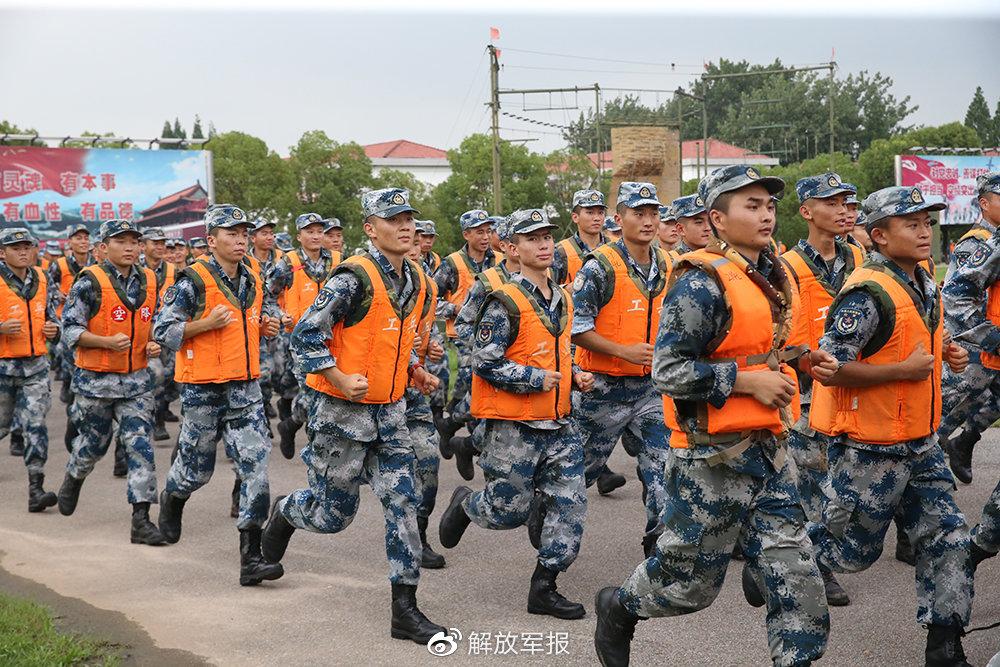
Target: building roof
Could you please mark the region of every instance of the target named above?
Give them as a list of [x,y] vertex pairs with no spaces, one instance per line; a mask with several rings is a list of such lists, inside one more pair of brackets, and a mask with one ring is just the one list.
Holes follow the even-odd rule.
[[447,158],[447,152],[434,147],[401,139],[392,141],[366,145],[363,147],[366,154],[369,158],[392,158],[425,159],[429,158],[438,159]]
[[[714,160],[738,159],[742,161],[751,160],[769,161],[774,159],[765,155],[752,153],[750,150],[727,143],[713,138],[708,139],[709,152],[708,159]],[[685,141],[681,145],[682,161],[698,159],[699,155],[703,156],[703,141],[698,139]],[[598,165],[598,153],[591,153],[587,155],[595,167],[599,166],[603,169],[611,169],[613,165],[613,151],[605,151],[600,154],[601,164]]]
[[143,215],[150,213],[158,209],[174,205],[182,200],[194,198],[197,195],[202,195],[197,198],[207,197],[207,191],[201,186],[200,182],[196,182],[195,184],[170,195],[163,197],[142,212]]

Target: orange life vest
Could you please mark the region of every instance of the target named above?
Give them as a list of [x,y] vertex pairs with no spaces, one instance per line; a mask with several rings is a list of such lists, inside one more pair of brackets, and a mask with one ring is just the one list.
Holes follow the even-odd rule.
[[[370,404],[387,404],[399,400],[409,382],[408,375],[409,360],[419,322],[424,315],[424,303],[428,296],[425,283],[420,278],[419,268],[409,260],[403,260],[409,264],[412,275],[417,278],[417,293],[405,304],[410,308],[404,312],[387,289],[388,281],[375,261],[368,255],[351,256],[341,264],[342,270],[350,270],[356,274],[371,298],[369,308],[358,320],[340,321],[333,326],[327,345],[338,369],[345,374],[361,374],[369,380],[368,394],[359,402]],[[307,374],[306,384],[312,388],[338,398],[346,399],[345,395],[320,374]]]
[[[864,443],[889,445],[925,437],[937,430],[941,415],[941,392],[943,335],[940,297],[930,313],[922,316],[914,302],[920,298],[887,268],[877,264],[866,263],[849,277],[838,300],[853,289],[866,289],[891,301],[894,309],[894,329],[885,344],[876,351],[862,350],[858,360],[871,365],[895,364],[904,361],[920,343],[935,358],[933,372],[925,380],[889,382],[867,387],[824,387],[817,383],[814,387],[814,401],[810,416],[810,427],[829,435],[845,434],[852,439]],[[823,399],[818,406],[815,400],[817,394]]]
[[331,270],[337,266],[342,262],[342,252],[340,251],[331,250],[330,252],[332,257]]
[[198,294],[204,296],[192,321],[204,318],[218,305],[226,306],[233,318],[227,326],[204,332],[183,340],[176,357],[175,381],[183,383],[202,384],[254,379],[260,376],[259,361],[260,321],[262,310],[262,285],[258,275],[248,269],[248,289],[249,305],[244,310],[237,296],[223,283],[220,275],[203,260],[197,260],[183,272],[194,282]]
[[563,286],[572,284],[578,271],[581,269],[587,254],[574,235],[559,242],[558,247],[562,249],[566,256],[567,260],[567,268],[565,280],[562,284]]
[[438,290],[436,283],[420,266],[420,276],[427,292],[427,297],[424,302],[423,311],[418,327],[420,341],[420,345],[417,351],[418,358],[421,364],[425,363],[435,320],[435,308]]
[[[782,360],[781,351],[794,324],[798,303],[797,296],[790,280],[779,290],[785,301],[778,314],[778,323],[773,322],[770,302],[765,294],[746,274],[747,261],[731,249],[722,256],[705,248],[686,254],[675,269],[675,279],[692,268],[700,268],[713,277],[723,294],[729,317],[728,326],[724,327],[725,336],[706,355],[708,363],[736,363],[738,371],[779,370],[795,381],[794,371]],[[739,439],[751,431],[766,430],[777,435],[787,431],[800,415],[797,381],[795,395],[787,407],[778,409],[765,406],[749,395],[732,393],[720,409],[706,402],[676,402],[668,395],[663,396],[665,422],[674,431],[669,442],[673,448],[686,448],[692,444],[718,444]],[[699,426],[697,432],[686,432],[688,422],[679,410],[696,410]]]
[[517,336],[506,351],[505,356],[515,363],[563,373],[558,386],[551,390],[526,393],[512,393],[494,386],[477,374],[473,374],[471,412],[476,418],[535,421],[556,419],[569,415],[571,410],[572,360],[570,351],[573,305],[568,292],[559,286],[564,306],[560,322],[552,322],[520,282],[508,282],[495,291],[490,298],[497,298],[507,309],[510,315],[517,323]]
[[330,276],[335,265],[331,262],[325,275],[319,280],[315,280],[306,272],[304,263],[298,252],[287,253],[287,259],[292,270],[293,279],[291,284],[285,292],[285,299],[284,310],[292,319],[291,325],[285,327],[287,331],[291,331],[305,312],[313,303],[319,291]]
[[90,371],[109,373],[129,373],[145,368],[147,364],[146,346],[150,339],[150,333],[157,300],[157,288],[155,273],[148,268],[136,266],[142,277],[143,300],[132,308],[123,295],[124,285],[113,283],[107,272],[97,264],[83,268],[82,273],[90,275],[100,289],[100,308],[88,322],[88,331],[99,336],[113,336],[120,333],[127,335],[133,343],[128,349],[118,352],[103,348],[78,345],[75,354],[76,365]]
[[22,324],[21,333],[0,335],[0,358],[15,358],[39,356],[47,353],[46,339],[43,333],[43,328],[46,320],[47,280],[45,273],[35,266],[27,269],[35,272],[35,277],[29,297],[25,299],[4,279],[0,280],[0,316],[5,320],[20,320]]
[[[824,332],[824,325],[828,311],[838,291],[823,279],[818,268],[797,246],[781,256],[794,279],[798,289],[800,306],[794,329],[788,341],[788,345],[803,345],[815,350]],[[849,244],[842,244],[850,249],[845,270],[845,276],[849,276],[855,268],[862,265],[864,261],[862,249]]]
[[50,260],[44,257],[40,257],[37,262],[37,265],[44,271],[48,271],[51,265]]
[[[57,258],[56,263],[59,267],[60,273],[59,289],[63,296],[67,296],[71,287],[76,277],[76,272],[72,269],[67,256]],[[64,305],[64,301],[57,306],[57,314],[61,317]]]
[[[651,291],[646,288],[645,281],[632,274],[617,244],[608,243],[595,250],[591,255],[604,265],[605,269],[614,281],[614,292],[609,302],[602,307],[595,321],[594,331],[606,339],[624,345],[630,345],[643,342],[651,344],[655,343],[662,304],[672,267],[665,252],[657,248],[654,255],[658,268],[657,282]],[[639,376],[651,374],[651,367],[634,364],[618,357],[593,351],[577,344],[576,351],[576,361],[583,371],[596,372],[616,376]]]
[[[1000,326],[1000,282],[994,282],[987,289],[986,319],[996,326]],[[976,238],[984,242],[993,236],[992,232],[980,226],[974,226],[960,239],[959,243],[968,238]],[[1000,370],[1000,355],[983,351],[980,355],[980,362],[983,367],[995,370]]]
[[[464,250],[460,250],[449,254],[445,261],[451,261],[457,271],[457,283],[455,288],[445,296],[446,301],[455,305],[460,310],[471,287],[476,277],[476,272]],[[449,338],[457,338],[457,332],[455,328],[455,316],[446,320],[446,332]]]
[[497,265],[482,272],[476,276],[476,280],[480,282],[486,290],[487,294],[494,292],[509,280],[510,274],[503,266],[503,264],[498,263]]
[[[159,283],[159,276],[156,277],[156,282],[158,294],[161,301],[167,289],[173,285],[176,279],[177,268],[171,263],[163,259],[162,262],[165,266],[164,278],[162,284]],[[156,273],[154,270],[154,276]]]
[[431,273],[435,272],[441,266],[442,260],[439,254],[433,251],[430,251],[430,260],[429,264]]

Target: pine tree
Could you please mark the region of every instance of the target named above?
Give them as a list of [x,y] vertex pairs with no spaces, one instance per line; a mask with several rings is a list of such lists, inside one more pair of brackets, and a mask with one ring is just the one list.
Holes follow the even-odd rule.
[[993,121],[984,95],[981,86],[977,86],[975,93],[966,113],[964,124],[975,131],[979,137],[983,145],[988,145],[992,143],[993,136]]
[[204,137],[202,129],[201,124],[200,116],[196,114],[195,118],[191,137],[194,139],[203,139]]
[[179,119],[175,117],[173,128],[173,132],[174,138],[186,139],[187,137],[186,131],[182,128],[179,122]]
[[992,136],[991,141],[987,144],[991,147],[996,147],[1000,146],[1000,98],[998,100],[992,121]]
[[161,138],[173,138],[173,131],[169,121],[165,121],[162,129],[160,135]]

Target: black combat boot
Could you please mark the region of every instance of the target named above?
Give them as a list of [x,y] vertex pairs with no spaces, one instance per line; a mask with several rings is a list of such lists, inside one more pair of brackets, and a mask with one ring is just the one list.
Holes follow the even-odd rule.
[[546,511],[544,498],[541,493],[536,492],[532,499],[526,524],[530,543],[536,550],[540,548],[541,535],[543,530]]
[[11,431],[10,436],[9,447],[10,455],[20,457],[24,455],[25,448],[23,434],[19,431]]
[[128,472],[128,468],[125,447],[121,444],[120,436],[116,436],[116,440],[114,454],[114,459],[113,476],[119,478],[126,477]]
[[453,452],[449,441],[454,434],[448,435],[444,435],[450,431],[449,420],[445,418],[441,407],[432,407],[433,422],[439,435],[439,450],[442,458],[449,460],[453,457]]
[[527,605],[528,613],[542,615],[549,615],[560,619],[571,620],[579,619],[585,617],[585,610],[582,604],[569,601],[557,591],[556,579],[558,572],[545,568],[541,563],[537,563],[531,579]]
[[179,421],[179,417],[169,409],[169,403],[164,403],[163,409],[164,417],[164,421],[170,423],[175,423]]
[[753,577],[749,564],[745,563],[743,567],[741,581],[742,589],[745,599],[752,607],[759,608],[765,604],[766,600],[756,581]]
[[143,544],[153,546],[161,546],[167,543],[165,539],[159,530],[149,519],[149,511],[150,503],[146,502],[142,502],[133,504],[133,509],[131,527],[131,544]]
[[73,514],[78,503],[80,493],[84,480],[74,478],[67,472],[58,494],[57,500],[60,513],[65,516],[69,516]]
[[75,423],[72,419],[68,419],[66,430],[64,434],[64,444],[67,452],[72,453],[73,451],[73,444],[75,439],[79,433],[78,429]]
[[472,443],[472,436],[455,436],[450,438],[449,442],[449,446],[455,457],[457,469],[463,479],[469,481],[474,480],[474,472],[475,468],[473,459],[476,453]]
[[964,632],[960,625],[937,625],[931,624],[927,626],[928,632],[925,654],[925,667],[972,667],[966,658],[961,640]]
[[618,600],[618,589],[614,587],[605,587],[598,592],[595,599],[595,614],[597,618],[594,639],[595,648],[600,664],[606,667],[627,667],[630,659],[630,646],[639,617],[633,615],[623,608]]
[[28,511],[34,513],[41,512],[48,508],[57,504],[57,497],[55,493],[51,492],[47,492],[43,490],[44,477],[44,473],[29,473],[29,488]]
[[73,396],[71,386],[71,380],[67,378],[62,381],[59,397],[62,402],[67,405],[71,403]]
[[279,447],[282,454],[286,459],[293,459],[295,452],[295,437],[302,424],[294,419],[290,417],[280,421],[277,427],[280,439],[279,443]]
[[160,531],[168,543],[172,544],[178,542],[181,536],[183,507],[187,500],[186,498],[180,498],[169,493],[164,489],[160,496],[160,509],[158,519],[158,523]]
[[265,580],[275,580],[281,578],[284,573],[282,565],[278,563],[269,563],[264,560],[261,553],[262,530],[258,526],[240,530],[240,545],[241,565],[239,582],[241,586],[254,586]]
[[997,554],[988,552],[977,545],[974,541],[970,540],[970,561],[974,572],[982,561],[996,556]]
[[980,434],[964,429],[958,437],[949,438],[943,445],[949,461],[949,465],[956,478],[964,484],[970,484],[973,478],[972,465],[973,450],[980,438]]
[[448,506],[442,514],[439,525],[439,541],[444,548],[454,548],[458,544],[471,521],[466,513],[462,503],[473,491],[467,486],[458,486],[455,490]]
[[914,548],[910,541],[908,536],[905,530],[901,529],[897,520],[896,527],[897,541],[895,551],[895,559],[911,566],[916,566],[916,557]]
[[279,419],[283,421],[290,418],[292,414],[292,399],[279,398],[277,402],[277,415]]
[[231,518],[238,518],[240,509],[240,500],[242,481],[239,477],[235,477],[234,484],[231,494],[231,503],[230,514]]
[[270,420],[278,417],[277,413],[274,407],[269,398],[264,401],[264,408],[266,417]]
[[421,563],[421,568],[432,569],[442,569],[445,565],[445,558],[441,555],[435,552],[427,541],[426,533],[428,525],[428,518],[417,516],[417,523],[422,546]]
[[652,534],[648,534],[644,535],[641,542],[644,555],[647,559],[653,555],[656,543],[659,538],[661,533],[656,533]]
[[426,645],[434,635],[440,632],[448,632],[445,628],[430,621],[417,607],[416,596],[416,585],[410,585],[393,583],[391,587],[392,595],[391,637],[395,639],[411,640],[417,643]]
[[296,529],[286,520],[278,509],[278,503],[286,496],[278,496],[273,503],[269,519],[264,528],[261,544],[261,550],[264,560],[270,563],[277,563],[281,561],[287,548],[291,536]]
[[824,567],[820,567],[820,572],[823,579],[826,597],[829,606],[847,606],[852,603],[849,596],[839,583],[832,572]]
[[597,487],[600,495],[607,495],[626,484],[626,478],[621,474],[613,472],[605,465],[599,474],[597,481]]
[[153,434],[154,441],[161,441],[168,440],[170,437],[165,427],[165,417],[163,408],[157,408],[155,415]]

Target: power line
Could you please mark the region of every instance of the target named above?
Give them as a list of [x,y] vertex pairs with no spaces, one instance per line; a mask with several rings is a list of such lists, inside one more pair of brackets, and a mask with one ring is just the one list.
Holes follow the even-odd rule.
[[501,110],[500,114],[504,116],[525,122],[538,125],[560,129],[569,129],[568,126],[545,122],[521,116]]
[[697,76],[697,73],[693,73],[670,71],[662,71],[658,72],[633,70],[599,70],[587,68],[572,68],[518,65],[514,65],[504,64],[505,69],[516,69],[556,71],[592,73],[634,74],[645,75],[665,75],[688,76]]
[[[672,63],[611,59],[603,57],[585,56],[578,55],[519,49],[508,47],[503,47],[503,51],[508,52],[513,52],[556,57],[623,64],[643,65],[650,66],[675,68],[677,63]],[[696,67],[698,66],[687,65],[683,67]]]
[[446,145],[450,145],[450,141],[461,118],[476,82],[479,77],[480,71],[485,60],[486,55],[486,51],[484,50],[478,63],[474,74],[462,103],[459,108],[446,142]]

